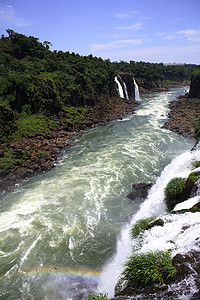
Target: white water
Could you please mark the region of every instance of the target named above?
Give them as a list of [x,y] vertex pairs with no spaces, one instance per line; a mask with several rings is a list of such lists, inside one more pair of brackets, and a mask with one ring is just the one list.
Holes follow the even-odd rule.
[[137,84],[134,78],[133,79],[135,87],[135,100],[138,101],[140,100],[139,89]]
[[[122,120],[115,121],[107,126],[85,131],[81,136],[74,137],[73,141],[76,145],[66,150],[54,169],[49,172],[34,178],[14,193],[3,194],[3,199],[0,203],[1,212],[0,217],[0,232],[1,248],[0,273],[1,277],[0,298],[5,299],[38,299],[65,300],[69,298],[78,300],[89,291],[96,288],[100,271],[108,260],[113,257],[116,250],[120,248],[120,244],[117,240],[122,226],[130,215],[135,214],[139,207],[139,203],[132,203],[125,197],[130,191],[132,183],[141,182],[154,182],[165,166],[169,164],[173,158],[192,147],[193,143],[173,133],[161,128],[167,117],[169,101],[173,100],[179,95],[183,93],[185,88],[177,88],[165,93],[158,93],[141,97],[141,104],[134,115],[127,116]],[[129,251],[129,230],[122,230],[122,238],[124,243],[123,252],[116,251],[120,262],[123,261],[124,251]],[[163,213],[164,207],[157,205],[151,209]],[[150,211],[151,203],[147,202],[145,210]],[[114,271],[112,271],[107,281],[112,280]],[[93,275],[88,280],[88,273]],[[77,274],[73,278],[72,274]]]
[[[146,252],[150,250],[172,250],[172,254],[173,256],[178,253],[186,253],[193,249],[200,249],[197,243],[200,236],[200,212],[192,213],[186,213],[178,215],[172,215],[166,214],[166,210],[164,202],[164,190],[168,182],[175,177],[183,177],[187,178],[192,169],[192,162],[200,159],[200,150],[198,149],[194,151],[188,151],[175,158],[168,166],[166,166],[161,175],[151,189],[147,198],[143,203],[138,211],[132,218],[131,222],[122,230],[120,239],[118,241],[116,253],[112,260],[106,265],[101,275],[101,282],[98,290],[106,292],[110,296],[114,296],[114,288],[118,280],[123,269],[124,264],[129,255],[131,255],[133,247],[137,245],[137,240],[131,240],[130,235],[130,230],[135,223],[140,219],[146,218],[152,216],[161,216],[165,223],[163,227],[159,226],[156,226],[145,232],[142,247],[138,250],[141,252]],[[178,205],[176,209],[188,208],[188,201],[190,202],[190,207],[197,202],[200,201],[200,196],[198,196],[185,202]],[[188,229],[183,230],[184,226]],[[195,171],[199,171],[198,167]],[[193,287],[195,292],[197,290]]]
[[123,98],[124,98],[124,94],[123,89],[118,79],[117,78],[116,76],[115,79],[116,84],[117,82],[118,88],[118,92],[120,97]]
[[124,88],[127,101],[128,99],[129,101],[128,90],[127,92],[127,87],[124,81],[123,82]]

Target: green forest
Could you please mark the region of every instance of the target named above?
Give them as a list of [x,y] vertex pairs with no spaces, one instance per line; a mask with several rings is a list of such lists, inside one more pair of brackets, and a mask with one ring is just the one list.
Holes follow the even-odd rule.
[[120,101],[117,91],[117,86],[114,79],[117,74],[124,73],[131,73],[140,85],[144,87],[146,83],[154,81],[159,81],[163,84],[167,81],[173,81],[180,82],[190,80],[191,74],[197,65],[180,65],[166,66],[160,62],[160,64],[131,61],[129,63],[124,61],[114,62],[90,55],[86,56],[82,56],[78,54],[60,51],[50,51],[51,43],[47,41],[41,43],[38,38],[17,33],[10,29],[8,29],[5,35],[2,35],[0,41],[0,143],[17,140],[27,136],[33,132],[43,132],[60,125],[60,122],[65,123],[68,129],[73,124],[74,120],[81,120],[85,115],[90,114],[95,107],[100,102],[105,102]]

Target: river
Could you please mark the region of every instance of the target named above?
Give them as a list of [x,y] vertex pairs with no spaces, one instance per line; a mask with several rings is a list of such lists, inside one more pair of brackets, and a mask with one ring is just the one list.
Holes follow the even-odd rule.
[[135,114],[126,116],[123,120],[113,121],[110,125],[87,130],[81,134],[72,138],[74,145],[65,150],[54,168],[49,172],[35,177],[21,186],[17,191],[4,194],[0,204],[0,237],[1,241],[0,256],[0,274],[1,278],[0,293],[0,299],[80,299],[91,290],[96,289],[99,283],[103,285],[101,275],[108,262],[116,256],[118,240],[121,232],[131,216],[139,210],[140,203],[134,203],[125,197],[131,190],[131,184],[139,182],[155,182],[165,167],[177,156],[192,148],[193,142],[165,129],[160,128],[167,119],[169,101],[175,100],[178,95],[184,94],[186,87],[178,87],[166,92],[143,95]]

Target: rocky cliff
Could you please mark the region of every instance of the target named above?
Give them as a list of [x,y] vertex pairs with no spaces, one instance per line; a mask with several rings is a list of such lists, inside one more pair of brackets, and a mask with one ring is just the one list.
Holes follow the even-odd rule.
[[200,67],[199,65],[193,73],[191,78],[191,82],[189,96],[195,98],[200,98]]

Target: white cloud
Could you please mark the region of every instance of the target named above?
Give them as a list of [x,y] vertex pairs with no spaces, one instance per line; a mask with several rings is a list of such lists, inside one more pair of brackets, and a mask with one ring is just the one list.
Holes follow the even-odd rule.
[[115,27],[117,28],[115,29],[122,30],[131,30],[135,31],[143,29],[143,23],[141,22],[139,22],[132,25],[126,26]]
[[106,50],[110,49],[114,49],[119,48],[126,47],[130,45],[137,45],[142,43],[144,41],[141,39],[130,39],[126,40],[119,40],[105,44],[93,44],[91,47],[94,52]]
[[167,36],[165,37],[169,40],[184,38],[185,38],[189,41],[195,42],[199,43],[200,41],[200,30],[189,29],[187,30],[181,30]]
[[128,61],[133,60],[137,61],[154,62],[164,62],[168,63],[170,62],[185,63],[189,63],[200,64],[200,59],[199,55],[200,51],[200,45],[192,45],[194,46],[176,47],[155,47],[135,49],[121,50],[113,50],[113,49],[103,52],[95,53],[95,55],[100,56],[105,59],[108,58],[112,61],[117,61],[121,60]]
[[134,16],[135,15],[140,13],[137,11],[128,11],[128,12],[116,14],[113,16],[116,18],[124,19],[129,18],[133,18]]
[[195,30],[191,29],[189,30],[183,30],[178,32],[179,35],[182,36],[186,37],[189,41],[198,42],[200,42],[200,30]]
[[9,24],[19,27],[28,26],[30,25],[30,22],[26,19],[18,17],[15,16],[15,11],[13,7],[14,6],[8,5],[0,4],[0,20],[1,20],[8,23]]

